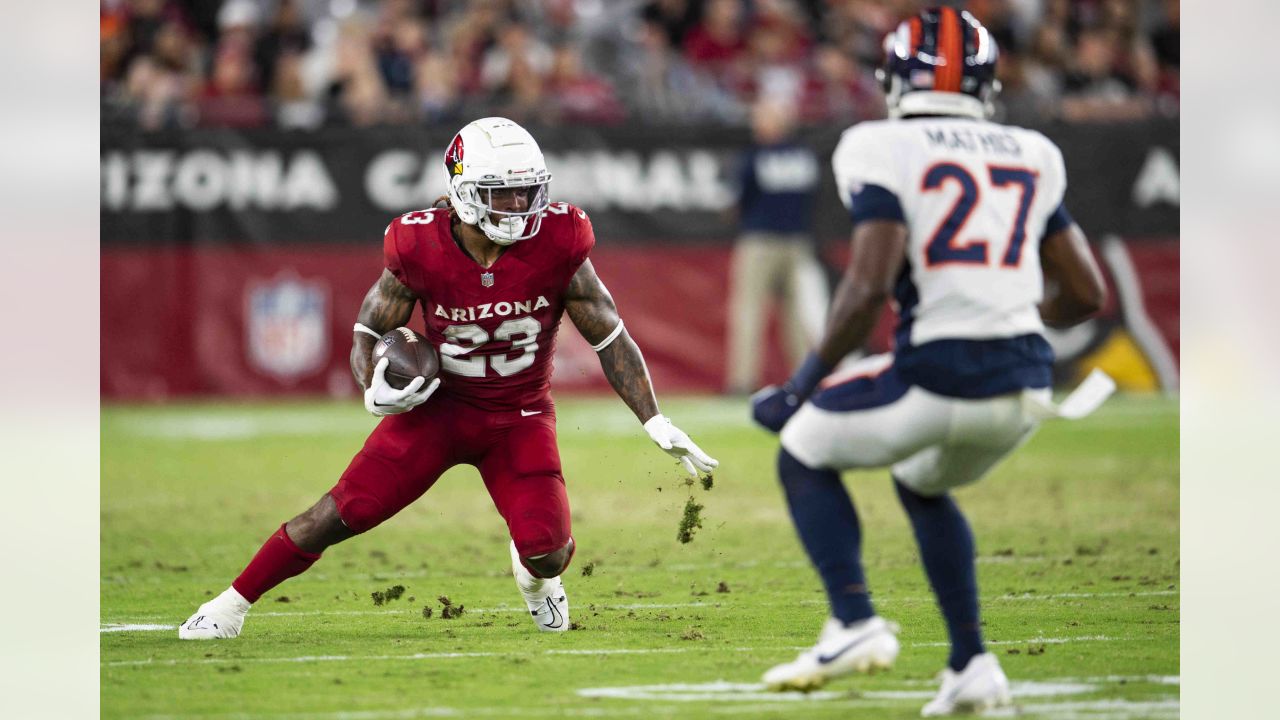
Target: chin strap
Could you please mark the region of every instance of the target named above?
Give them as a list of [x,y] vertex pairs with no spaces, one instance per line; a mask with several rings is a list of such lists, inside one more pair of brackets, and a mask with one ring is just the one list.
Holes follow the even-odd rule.
[[592,345],[592,349],[598,353],[602,351],[610,345],[622,332],[624,328],[624,322],[620,319],[617,325],[606,338],[603,339],[600,343]]
[[377,339],[381,339],[383,335],[362,324],[357,322],[354,326],[353,331],[367,334]]

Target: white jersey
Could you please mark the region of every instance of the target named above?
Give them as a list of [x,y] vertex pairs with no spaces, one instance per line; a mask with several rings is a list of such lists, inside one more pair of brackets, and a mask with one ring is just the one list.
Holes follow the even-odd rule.
[[918,118],[860,123],[844,132],[832,159],[835,178],[843,202],[849,207],[853,195],[874,184],[896,195],[908,230],[907,268],[896,296],[902,318],[897,339],[900,345],[916,346],[942,339],[987,340],[1042,333],[1044,329],[1037,307],[1044,293],[1039,250],[1046,223],[1062,203],[1066,187],[1065,170],[1060,150],[1040,132],[983,121],[958,118]]

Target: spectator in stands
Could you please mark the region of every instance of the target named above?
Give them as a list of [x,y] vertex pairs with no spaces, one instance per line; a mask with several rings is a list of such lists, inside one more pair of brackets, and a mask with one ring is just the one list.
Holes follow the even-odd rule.
[[1150,103],[1140,95],[1138,81],[1131,73],[1121,67],[1119,41],[1116,30],[1109,28],[1096,28],[1082,31],[1077,40],[1074,59],[1066,75],[1061,109],[1063,117],[1072,121],[1137,119],[1150,114]]
[[805,68],[792,50],[792,39],[785,29],[770,25],[762,25],[754,28],[750,35],[750,74],[741,88],[735,88],[740,96],[777,104],[794,105],[800,101],[806,75]]
[[130,49],[127,20],[122,11],[107,12],[105,8],[100,15],[100,82],[104,96],[110,93],[115,82],[123,75]]
[[1022,52],[1022,47],[1013,34],[1009,32],[1006,37],[997,39],[1001,54],[997,69],[1001,90],[996,100],[997,116],[1002,122],[1017,125],[1032,125],[1045,122],[1055,116],[1061,89],[1057,74],[1048,71],[1027,52]]
[[612,84],[602,77],[584,71],[580,49],[566,43],[555,50],[552,69],[547,80],[547,98],[550,104],[543,119],[558,122],[607,124],[616,123],[625,118],[625,110],[618,100]]
[[461,117],[460,76],[454,70],[446,55],[434,51],[428,52],[419,59],[414,69],[415,95],[418,119],[430,122],[452,121]]
[[254,57],[259,75],[259,82],[266,88],[275,87],[277,83],[276,74],[277,64],[283,55],[291,54],[295,57],[307,53],[312,47],[311,35],[303,19],[297,0],[280,0],[266,29],[259,38],[254,49]]
[[278,126],[290,129],[303,129],[314,128],[324,121],[324,108],[316,102],[308,90],[304,77],[304,55],[296,50],[285,50],[278,55],[274,62],[274,73],[271,89],[271,97]]
[[414,70],[418,62],[429,50],[427,30],[423,22],[416,19],[407,19],[390,28],[378,51],[378,65],[388,91],[394,95],[406,95],[414,88]]
[[[190,123],[201,87],[205,106],[234,87],[239,95],[256,95],[281,124],[312,126],[318,119],[307,103],[324,96],[332,122],[414,122],[427,118],[507,113],[520,117],[573,117],[573,123],[615,122],[619,112],[582,111],[587,105],[621,105],[621,112],[640,121],[744,123],[749,105],[760,97],[797,104],[803,122],[843,121],[874,116],[880,104],[873,77],[884,33],[929,0],[659,0],[589,8],[571,0],[525,3],[508,0],[351,0],[345,3],[290,0],[101,0],[101,73],[103,107],[155,128]],[[1025,123],[1053,119],[1104,121],[1178,114],[1179,0],[969,0],[963,5],[986,22],[1003,49],[1006,118]],[[554,59],[551,47],[570,42],[592,60]],[[338,39],[340,26],[373,23],[358,41]],[[584,78],[551,79],[553,64],[574,69]],[[246,124],[249,114],[228,113],[226,124]],[[548,82],[569,88],[564,98],[548,94]],[[249,45],[248,81],[245,85],[244,43]],[[625,12],[633,13],[635,24],[615,21]],[[201,123],[225,124],[208,111]],[[613,103],[603,99],[609,86],[617,89]],[[284,78],[276,68],[288,55]],[[370,77],[365,56],[373,57]]]
[[662,29],[669,47],[680,48],[684,46],[685,37],[698,21],[698,4],[687,0],[654,0],[645,5],[641,15],[646,22],[655,24]]
[[1161,111],[1165,114],[1176,114],[1180,91],[1180,0],[1163,0],[1163,14],[1151,38],[1153,50],[1160,69],[1157,92]]
[[442,37],[447,38],[451,62],[450,71],[458,76],[460,92],[467,95],[485,92],[481,80],[482,59],[487,48],[494,44],[498,27],[502,20],[496,4],[489,2],[467,3],[463,11],[442,24]]
[[377,66],[367,25],[361,18],[354,16],[340,25],[332,77],[327,94],[330,99],[332,115],[335,119],[356,126],[366,126],[382,122],[388,102],[388,94]]
[[256,46],[259,16],[258,6],[251,0],[232,0],[222,6],[218,16],[220,34],[209,77],[202,87],[197,104],[199,123],[206,126],[233,127],[256,127],[266,124],[268,116],[258,75],[259,71],[254,62],[254,50]]
[[262,126],[266,123],[268,116],[263,98],[254,77],[255,71],[251,56],[244,47],[230,45],[220,50],[214,61],[212,76],[202,89],[198,103],[199,124],[207,126],[234,127],[242,128]]
[[860,120],[884,117],[886,111],[882,94],[873,76],[859,71],[858,67],[850,57],[832,45],[824,44],[815,49],[813,64],[805,86],[801,102],[801,117],[808,122],[828,122],[841,125]]
[[748,47],[747,39],[744,29],[743,9],[741,0],[709,0],[705,7],[702,21],[688,32],[684,41],[684,53],[688,60],[695,66],[711,72],[731,72],[746,54]]
[[137,108],[137,121],[142,128],[149,130],[186,125],[190,123],[192,112],[191,104],[200,88],[200,76],[196,69],[195,50],[184,28],[176,21],[170,21],[160,26],[155,35],[150,51],[137,57],[130,66],[123,88],[123,96]]
[[772,299],[779,298],[784,310],[780,324],[792,362],[798,365],[821,335],[828,299],[826,278],[815,254],[811,232],[813,205],[820,181],[820,166],[814,151],[792,139],[793,117],[790,106],[764,101],[754,107],[752,117],[754,144],[742,157],[737,208],[741,233],[735,245],[731,265],[727,392],[746,393],[758,388],[767,306]]
[[669,44],[666,31],[657,23],[645,21],[640,24],[636,42],[628,48],[623,81],[620,86],[626,90],[626,98],[633,113],[644,122],[690,122],[734,119],[744,115],[737,101],[719,88],[711,79],[694,71],[682,54]]
[[518,121],[533,115],[539,110],[543,99],[546,79],[551,69],[554,54],[545,43],[531,36],[529,31],[523,24],[513,23],[500,28],[497,44],[485,53],[481,67],[481,84],[502,114]]

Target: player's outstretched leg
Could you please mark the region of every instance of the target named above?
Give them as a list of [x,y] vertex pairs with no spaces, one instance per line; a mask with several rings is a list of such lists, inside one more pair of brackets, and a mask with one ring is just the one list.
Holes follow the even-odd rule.
[[925,570],[946,623],[951,643],[951,649],[940,692],[923,710],[925,717],[987,709],[1010,704],[1008,683],[995,656],[985,652],[981,630],[975,562],[975,547],[972,532],[962,512],[949,495],[931,497],[918,494],[895,477],[894,484],[901,503],[909,516]]
[[[540,631],[553,632],[563,632],[569,629],[569,603],[560,575],[568,564],[574,549],[572,537],[567,544],[553,553],[527,558],[523,562],[514,542],[510,543],[513,573],[518,588],[531,614],[534,623]],[[535,575],[526,564],[539,573]]]
[[854,672],[870,672],[891,667],[899,651],[896,626],[875,614],[866,585],[860,558],[860,525],[853,503],[836,471],[808,468],[783,448],[778,456],[778,469],[794,524],[808,555],[821,576],[831,605],[832,616],[825,625],[815,646],[801,653],[795,661],[774,667],[765,673],[763,680],[771,689],[810,690],[821,686],[830,678]]
[[250,606],[266,592],[288,579],[302,573],[319,559],[324,548],[354,535],[341,521],[333,498],[327,494],[311,508],[282,526],[271,535],[231,586],[215,598],[203,604],[179,629],[179,638],[186,640],[224,639],[238,637]]

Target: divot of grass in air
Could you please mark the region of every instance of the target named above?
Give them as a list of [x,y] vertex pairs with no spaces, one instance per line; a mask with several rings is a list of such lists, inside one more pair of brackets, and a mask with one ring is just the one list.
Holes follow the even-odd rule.
[[692,541],[696,530],[702,527],[701,512],[705,507],[697,503],[691,495],[686,502],[676,537],[680,543],[687,544]]

